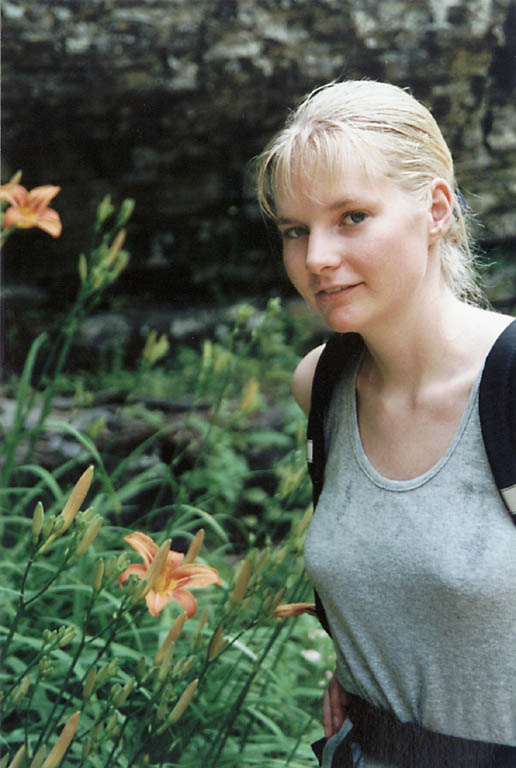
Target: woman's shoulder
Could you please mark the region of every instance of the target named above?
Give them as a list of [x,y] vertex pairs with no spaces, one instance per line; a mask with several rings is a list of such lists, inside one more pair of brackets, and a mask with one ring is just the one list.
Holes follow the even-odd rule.
[[487,309],[477,308],[472,308],[471,323],[470,327],[472,340],[480,347],[485,347],[486,354],[503,331],[516,319],[512,316]]
[[292,392],[297,402],[304,412],[308,415],[310,408],[312,385],[313,379],[318,362],[325,345],[322,344],[310,351],[300,362],[294,371],[292,383]]

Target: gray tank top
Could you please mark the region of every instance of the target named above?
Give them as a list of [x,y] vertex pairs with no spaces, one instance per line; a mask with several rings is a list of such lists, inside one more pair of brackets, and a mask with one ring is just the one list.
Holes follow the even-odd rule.
[[422,476],[406,481],[387,480],[374,469],[363,450],[358,429],[355,399],[356,368],[345,373],[333,396],[326,428],[328,457],[323,490],[307,535],[304,560],[308,572],[323,602],[336,646],[338,675],[343,688],[392,713],[403,721],[418,722],[430,730],[469,739],[516,745],[516,529],[496,489],[483,446],[478,413],[478,380],[473,388],[457,432],[442,459]]

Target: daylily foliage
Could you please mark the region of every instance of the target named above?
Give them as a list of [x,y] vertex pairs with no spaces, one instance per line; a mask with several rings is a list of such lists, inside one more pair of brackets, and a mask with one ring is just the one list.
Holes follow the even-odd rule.
[[[188,589],[204,587],[221,582],[218,571],[214,568],[208,566],[191,563],[182,564],[185,554],[170,550],[164,563],[151,588],[145,596],[148,610],[156,618],[171,600],[175,600],[183,607],[189,618],[197,613],[197,602]],[[131,564],[119,577],[120,587],[133,573],[141,579],[146,579],[152,564],[160,549],[150,537],[141,532],[134,532],[123,539],[139,553],[143,560],[143,564]]]

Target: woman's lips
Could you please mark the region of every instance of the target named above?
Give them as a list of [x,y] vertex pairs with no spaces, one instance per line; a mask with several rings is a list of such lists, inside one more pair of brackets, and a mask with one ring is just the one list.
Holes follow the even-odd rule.
[[317,299],[324,301],[330,301],[334,299],[340,298],[350,293],[354,289],[360,285],[360,283],[346,285],[332,286],[322,289],[317,292]]

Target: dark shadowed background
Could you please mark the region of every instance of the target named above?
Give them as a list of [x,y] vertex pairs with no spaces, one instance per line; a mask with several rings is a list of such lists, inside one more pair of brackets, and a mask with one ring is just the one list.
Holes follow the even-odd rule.
[[129,231],[130,267],[110,295],[141,309],[161,307],[176,312],[246,297],[261,301],[271,294],[289,294],[271,232],[267,233],[254,199],[249,163],[283,121],[288,110],[311,88],[335,78],[376,78],[407,86],[434,112],[454,153],[460,185],[469,204],[478,214],[477,234],[482,251],[510,272],[495,298],[506,302],[514,287],[510,269],[516,238],[516,0],[163,0],[5,0],[3,7],[3,181],[20,168],[27,187],[50,183],[63,187],[54,204],[63,219],[63,236],[56,241],[37,231],[17,233],[5,249],[3,261],[4,315],[12,356],[25,347],[24,319],[65,303],[75,295],[78,254],[89,245],[96,206],[107,192],[118,202],[128,195],[137,201]]

